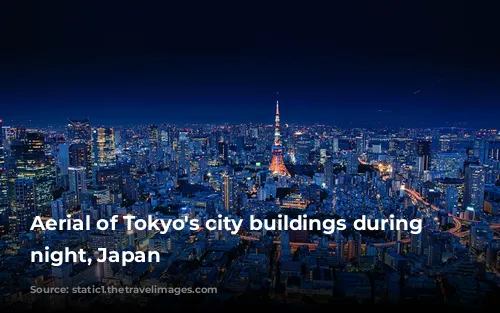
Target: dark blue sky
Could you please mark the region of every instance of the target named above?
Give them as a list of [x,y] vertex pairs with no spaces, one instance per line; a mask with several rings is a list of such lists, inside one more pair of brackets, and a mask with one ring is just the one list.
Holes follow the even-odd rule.
[[136,2],[107,1],[81,4],[60,1],[28,6],[14,3],[0,14],[3,43],[0,73],[0,116],[8,123],[63,124],[66,118],[90,117],[95,124],[183,122],[272,122],[276,90],[280,93],[283,122],[313,123],[318,122],[347,126],[448,126],[464,123],[472,127],[498,127],[499,106],[499,78],[494,15],[484,8],[473,25],[469,13],[473,10],[460,1],[434,3],[430,6],[404,1],[385,2],[365,1],[355,5],[342,2],[326,2],[328,6],[309,5],[304,2],[297,3],[188,2],[184,8],[182,4],[147,5]]

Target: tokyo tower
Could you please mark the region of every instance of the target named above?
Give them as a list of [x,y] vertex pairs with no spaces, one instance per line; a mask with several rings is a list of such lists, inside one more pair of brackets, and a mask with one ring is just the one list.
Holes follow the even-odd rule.
[[279,107],[279,103],[277,100],[276,105],[275,130],[274,137],[274,143],[272,151],[272,160],[269,169],[273,174],[275,176],[290,176],[290,175],[284,163],[282,153],[282,147],[280,137],[280,128]]

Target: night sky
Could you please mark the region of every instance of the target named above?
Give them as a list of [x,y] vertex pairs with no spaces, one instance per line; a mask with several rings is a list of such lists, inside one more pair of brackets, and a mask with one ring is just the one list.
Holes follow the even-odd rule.
[[477,16],[468,16],[475,11],[460,1],[432,1],[428,6],[415,1],[353,1],[328,1],[323,5],[313,5],[309,2],[193,1],[164,1],[156,5],[122,1],[42,1],[31,4],[10,1],[0,9],[1,52],[0,67],[0,117],[8,124],[64,124],[67,118],[90,117],[93,124],[213,122],[239,122],[272,123],[275,98],[278,90],[284,123],[327,123],[343,127],[418,126],[432,127],[437,126],[498,127],[500,87],[495,11],[483,8]]

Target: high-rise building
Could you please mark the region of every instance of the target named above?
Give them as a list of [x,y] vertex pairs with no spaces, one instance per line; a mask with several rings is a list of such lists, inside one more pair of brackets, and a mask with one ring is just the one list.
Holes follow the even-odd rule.
[[100,127],[92,130],[92,156],[93,154],[92,163],[92,167],[97,170],[103,168],[112,168],[116,166],[116,150],[114,136],[114,129],[107,127]]
[[160,140],[162,147],[167,147],[171,146],[171,138],[170,131],[167,129],[162,129],[160,135]]
[[92,161],[90,150],[90,146],[86,144],[82,143],[78,143],[74,144],[71,144],[69,148],[69,166],[78,167],[82,167],[86,168],[87,177],[92,177]]
[[226,165],[228,164],[229,152],[229,145],[227,141],[224,141],[222,137],[221,137],[219,141],[217,146],[218,148],[218,152],[219,158],[222,162],[222,164]]
[[334,137],[330,140],[332,140],[332,145],[331,149],[332,153],[338,153],[339,151],[339,139],[336,137]]
[[346,169],[346,174],[349,175],[356,175],[358,172],[358,162],[359,164],[358,156],[356,153],[352,152],[348,152],[346,155],[345,163]]
[[87,162],[89,161],[88,156],[88,146],[84,144],[72,144],[69,148],[69,166],[81,166],[87,168],[88,168],[91,163]]
[[190,169],[190,165],[189,158],[190,160],[189,141],[188,132],[179,132],[179,138],[177,148],[177,158],[179,169],[182,173],[183,174],[188,174],[188,173]]
[[0,118],[0,235],[5,233],[7,231],[7,227],[6,222],[7,224],[9,213],[10,215],[9,208],[8,185],[8,180],[6,167],[5,162],[5,153],[3,141],[4,141],[3,122]]
[[477,218],[481,214],[484,204],[484,194],[485,178],[483,168],[481,165],[476,165],[470,164],[465,168],[464,187],[464,197],[463,201],[465,207],[473,207]]
[[331,158],[326,158],[325,164],[324,167],[325,182],[328,188],[332,188],[334,184],[335,179],[334,175],[334,171],[333,162]]
[[66,211],[64,206],[64,202],[62,198],[60,198],[53,201],[52,201],[51,205],[52,213],[51,215],[52,219],[57,220],[66,219]]
[[7,232],[8,228],[8,218],[10,214],[9,199],[9,182],[6,169],[0,169],[0,234]]
[[456,216],[459,202],[459,191],[457,187],[453,186],[448,186],[446,190],[446,208],[448,213],[454,215],[452,216]]
[[290,241],[290,237],[288,231],[282,231],[280,236],[281,244],[281,253],[280,260],[281,262],[285,261],[289,261],[292,259],[291,252]]
[[69,189],[71,192],[75,192],[77,199],[78,203],[80,203],[81,202],[82,194],[86,193],[87,189],[86,180],[86,169],[85,167],[81,167],[75,166],[77,167],[69,167],[68,169],[69,175]]
[[401,142],[399,140],[395,139],[389,141],[389,147],[388,151],[391,153],[395,153],[399,150],[401,149]]
[[442,152],[437,154],[437,169],[439,172],[441,177],[446,178],[461,178],[461,171],[465,158],[466,160],[466,155],[463,153]]
[[423,237],[424,235],[421,231],[420,233],[412,234],[411,233],[410,242],[410,252],[417,255],[421,255],[423,252],[423,247],[424,243],[423,242]]
[[475,158],[479,160],[481,165],[485,163],[487,155],[488,147],[488,141],[485,141],[487,140],[480,138],[478,138],[474,140],[473,154]]
[[154,125],[152,125],[149,130],[150,155],[149,157],[150,161],[150,164],[154,166],[155,168],[158,166],[159,160],[158,149],[159,151],[159,133],[158,126]]
[[67,129],[68,137],[68,141],[71,143],[82,143],[89,144],[91,140],[91,130],[90,123],[89,119],[77,120],[68,119]]
[[484,249],[493,238],[493,233],[490,227],[486,222],[482,221],[483,222],[473,223],[471,224],[470,233],[469,243],[471,248],[477,251],[483,251]]
[[450,136],[448,135],[441,135],[439,139],[439,151],[444,152],[450,151],[452,147],[451,142]]
[[234,177],[233,176],[228,174],[224,174],[223,179],[223,195],[224,209],[229,213],[231,213],[234,208],[236,197]]
[[464,217],[466,220],[473,221],[475,220],[475,211],[473,207],[469,206],[468,208],[467,206],[464,212]]
[[12,214],[10,219],[10,223],[11,231],[21,232],[25,231],[29,231],[34,218],[36,214],[36,201],[35,180],[31,179],[26,179],[16,179],[14,182],[14,186],[15,196],[14,205],[12,209]]
[[5,157],[4,140],[3,123],[3,122],[0,118],[0,170],[5,169]]
[[33,179],[36,190],[35,193],[36,214],[50,215],[50,204],[53,199],[52,192],[54,191],[56,182],[55,169],[53,162],[45,156],[45,147],[44,134],[37,132],[29,132],[22,132],[22,135],[12,142],[11,147],[12,155],[15,165],[15,177],[22,179]]
[[22,136],[12,141],[11,146],[11,150],[12,156],[15,162],[16,172],[24,172],[28,170],[35,165],[45,162],[45,149],[44,134],[37,132],[24,132]]
[[487,155],[486,157],[488,162],[491,161],[500,161],[500,141],[498,140],[494,141],[492,141],[488,143],[487,150]]
[[68,175],[68,168],[70,164],[69,145],[67,144],[59,144],[58,147],[58,163],[60,170],[62,176]]
[[339,234],[336,239],[336,254],[340,260],[341,260],[345,259],[345,242],[344,237],[340,234]]
[[70,145],[69,149],[70,161],[70,166],[84,166],[87,170],[87,177],[92,177],[92,133],[89,119],[76,120],[72,119],[68,119],[67,131],[68,135],[68,139],[67,141]]
[[308,158],[310,153],[313,148],[313,140],[310,135],[300,132],[296,132],[293,137],[294,139],[294,156],[296,163],[301,164],[308,164]]
[[272,151],[272,160],[269,169],[274,176],[290,176],[290,174],[284,163],[283,157],[282,153],[283,153],[282,145],[281,144],[280,123],[279,104],[277,100],[276,105],[275,127],[274,138],[274,143]]
[[431,141],[429,140],[418,140],[417,143],[417,155],[419,158],[419,166],[421,171],[426,171],[430,170],[431,164]]
[[355,138],[356,148],[356,153],[359,154],[366,152],[366,143],[367,145],[365,133],[364,133]]
[[359,232],[356,232],[354,236],[355,254],[355,256],[357,264],[359,264],[360,259],[361,255],[362,236]]

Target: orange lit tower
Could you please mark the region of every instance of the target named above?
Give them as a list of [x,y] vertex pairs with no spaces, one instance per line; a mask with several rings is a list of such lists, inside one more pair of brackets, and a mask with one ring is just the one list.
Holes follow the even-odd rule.
[[290,176],[290,175],[284,163],[282,153],[282,147],[280,137],[280,128],[279,107],[279,103],[277,100],[276,105],[275,130],[272,160],[269,169],[273,174],[275,176]]

